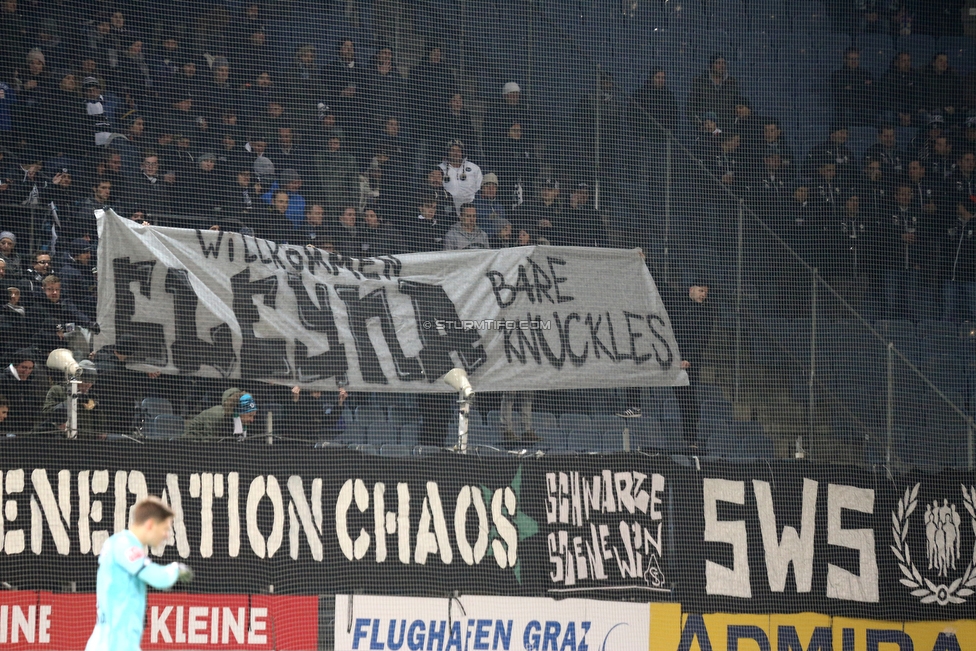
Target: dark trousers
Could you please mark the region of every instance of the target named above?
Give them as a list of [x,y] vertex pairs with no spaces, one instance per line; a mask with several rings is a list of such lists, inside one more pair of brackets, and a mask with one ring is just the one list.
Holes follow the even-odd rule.
[[675,392],[681,416],[684,437],[689,445],[696,444],[698,439],[697,426],[699,418],[699,405],[696,394],[696,386],[699,382],[698,371],[693,364],[687,371],[690,384],[687,386],[675,387]]

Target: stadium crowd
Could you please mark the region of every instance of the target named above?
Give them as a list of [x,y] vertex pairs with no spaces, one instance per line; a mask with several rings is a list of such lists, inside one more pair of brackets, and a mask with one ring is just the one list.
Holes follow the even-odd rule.
[[[107,351],[87,348],[95,324],[97,232],[94,211],[105,207],[140,223],[233,231],[355,256],[544,244],[584,246],[652,246],[656,232],[639,220],[595,209],[596,186],[609,206],[627,192],[625,181],[661,185],[661,142],[691,125],[695,135],[687,141],[698,163],[678,167],[691,195],[678,202],[689,233],[722,254],[735,242],[733,213],[740,198],[846,299],[869,318],[976,320],[976,145],[976,74],[960,75],[941,51],[925,62],[900,51],[880,79],[860,67],[860,50],[850,47],[829,77],[830,136],[800,157],[792,152],[781,116],[759,115],[721,52],[712,55],[680,107],[664,69],[647,69],[640,89],[627,99],[610,75],[602,75],[599,93],[585,96],[568,126],[531,103],[515,78],[492,90],[477,120],[447,50],[431,37],[420,64],[402,71],[390,43],[339,38],[332,53],[301,44],[284,63],[271,39],[283,11],[271,3],[123,3],[2,0],[0,15],[0,203],[10,208],[0,236],[0,273],[7,300],[0,316],[0,352],[7,365],[0,387],[10,414],[0,427],[7,431],[27,431],[50,418],[26,418],[24,404],[43,406],[48,383],[29,389],[30,369],[54,348],[67,346],[95,363],[99,386],[128,389],[167,381],[126,370],[123,363],[139,342],[121,341]],[[912,31],[912,3],[860,2],[854,31]],[[796,263],[782,260],[765,268],[764,282],[789,290],[797,282]],[[876,127],[878,140],[858,157],[847,144],[853,130]],[[620,165],[623,150],[642,152],[635,165]],[[902,127],[917,129],[911,142],[896,139]],[[932,35],[948,27],[931,20]],[[197,29],[186,29],[187,15],[197,21]],[[288,11],[311,11],[297,2]]]

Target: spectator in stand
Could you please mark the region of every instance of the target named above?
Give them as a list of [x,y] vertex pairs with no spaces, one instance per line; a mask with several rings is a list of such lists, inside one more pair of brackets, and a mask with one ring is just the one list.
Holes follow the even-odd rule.
[[848,47],[844,53],[843,67],[831,74],[830,85],[834,103],[835,121],[852,126],[873,126],[877,120],[877,85],[871,73],[860,68],[860,51],[854,47]]
[[291,405],[286,405],[284,412],[284,421],[282,429],[292,436],[307,440],[331,440],[341,433],[348,425],[343,418],[344,405],[350,394],[342,387],[338,392],[327,397],[324,392],[313,390],[302,390],[297,385],[291,388]]
[[17,237],[12,231],[2,231],[0,234],[0,259],[6,263],[6,277],[9,279],[19,279],[23,273],[23,264],[20,255],[15,250]]
[[808,177],[816,174],[816,170],[824,160],[831,160],[836,165],[839,182],[845,182],[854,177],[854,171],[856,164],[854,154],[846,144],[849,134],[846,125],[838,124],[831,127],[828,139],[812,148],[804,164],[803,175]]
[[795,173],[793,154],[780,123],[776,118],[765,118],[762,122],[762,135],[757,145],[756,152],[757,158],[764,158],[775,154],[779,156],[781,175],[789,177]]
[[62,282],[62,293],[65,299],[69,300],[83,313],[87,315],[95,315],[97,303],[96,290],[97,277],[92,273],[94,248],[88,240],[80,238],[71,242],[67,248],[65,261],[58,274]]
[[489,243],[491,249],[507,248],[519,246],[517,234],[513,232],[513,225],[508,219],[500,218],[492,224],[492,228],[489,232]]
[[[969,321],[976,321],[976,222],[971,220],[976,209],[971,205],[957,208],[954,218],[950,218],[948,227],[942,241],[943,279],[943,320],[956,322]],[[966,165],[971,165],[967,160]],[[972,157],[971,153],[966,155]]]
[[364,80],[366,85],[365,92],[367,105],[371,122],[366,128],[372,130],[383,123],[388,115],[398,115],[402,112],[404,89],[403,77],[393,64],[393,50],[387,45],[381,45],[372,59]]
[[443,188],[452,196],[459,215],[460,213],[460,206],[473,201],[482,184],[483,177],[481,169],[478,165],[466,158],[464,151],[464,145],[459,140],[449,141],[443,161],[439,166],[443,174]]
[[276,88],[270,72],[265,71],[258,74],[244,86],[241,97],[242,104],[241,109],[242,116],[251,122],[260,119],[267,111],[268,104],[273,101],[279,101],[277,88]]
[[812,199],[815,205],[815,209],[822,215],[824,220],[829,223],[835,223],[840,216],[847,193],[838,179],[836,162],[824,156],[818,163],[816,169],[816,175],[811,181],[817,185]]
[[444,250],[477,249],[486,249],[490,248],[487,234],[477,226],[477,209],[473,203],[466,203],[461,206],[459,221],[450,227],[444,237]]
[[913,156],[919,159],[927,156],[928,152],[932,147],[936,138],[944,135],[945,119],[940,112],[933,111],[927,115],[924,130],[920,129],[912,141],[906,152],[908,156]]
[[265,72],[270,72],[275,69],[272,47],[268,44],[267,31],[263,25],[256,25],[236,36],[236,41],[227,49],[230,55],[232,67],[239,74],[242,79],[250,80]]
[[779,212],[786,199],[793,180],[789,172],[784,169],[780,152],[768,148],[762,157],[762,167],[759,177],[749,193],[751,208],[760,218],[769,222],[775,221],[779,216]]
[[331,231],[325,221],[326,209],[322,204],[315,203],[311,203],[307,205],[304,223],[301,226],[300,231],[305,234],[307,245],[321,248],[322,244],[329,242],[331,247],[332,238]]
[[417,216],[408,217],[409,223],[403,230],[404,245],[401,249],[403,253],[437,251],[444,249],[444,239],[449,223],[438,213],[438,196],[433,192],[420,195],[416,210]]
[[328,208],[333,210],[339,206],[347,205],[354,201],[358,193],[358,176],[356,172],[356,165],[354,157],[344,149],[344,132],[340,129],[336,129],[329,135],[325,149],[321,147],[315,157],[318,179],[318,188]]
[[882,79],[883,99],[882,112],[884,121],[891,123],[897,123],[902,126],[912,126],[916,124],[917,115],[922,109],[925,103],[925,89],[921,75],[912,68],[911,54],[903,51],[898,53],[893,59],[889,68]]
[[976,112],[971,111],[963,124],[963,128],[959,134],[957,134],[956,140],[953,144],[953,149],[957,154],[966,151],[972,151],[976,152]]
[[21,289],[7,282],[1,291],[5,292],[8,300],[0,310],[0,359],[5,359],[7,355],[17,350],[29,347],[32,335],[31,330],[30,317],[27,312],[26,306],[21,303],[22,293]]
[[258,183],[253,181],[251,170],[242,166],[236,168],[233,183],[224,184],[223,213],[222,220],[229,220],[244,223],[248,222],[250,213],[258,206],[257,199],[264,190]]
[[496,157],[495,170],[502,182],[499,187],[499,195],[504,203],[513,209],[517,209],[528,198],[531,191],[530,181],[539,171],[539,166],[530,142],[523,136],[522,125],[517,122],[511,125]]
[[45,68],[46,60],[43,52],[36,48],[29,51],[26,58],[27,69],[19,72],[19,87],[17,91],[14,115],[16,122],[21,125],[19,131],[23,134],[28,136],[29,140],[34,141],[36,136],[30,126],[34,124],[43,127],[52,109],[52,104],[55,94],[55,79]]
[[95,77],[85,77],[82,83],[82,87],[85,98],[85,104],[81,107],[76,119],[84,117],[89,125],[90,136],[89,145],[104,146],[110,143],[115,132],[116,116],[118,102],[114,96],[103,92],[100,81]]
[[[845,301],[861,314],[880,318],[879,306],[882,285],[881,250],[885,229],[884,223],[861,210],[859,196],[854,194],[846,198],[838,222],[830,221],[824,242],[828,249],[824,257],[825,267],[820,271],[832,288],[836,290]],[[845,314],[845,309],[830,296],[827,302],[839,319]]]
[[293,126],[279,126],[276,131],[275,138],[268,148],[268,157],[275,161],[276,165],[286,170],[291,169],[303,178],[307,176],[309,167],[309,155],[302,146],[299,132]]
[[80,202],[73,218],[62,219],[62,227],[59,236],[72,241],[84,237],[92,241],[97,240],[97,225],[94,211],[112,208],[119,214],[125,213],[118,205],[111,201],[112,189],[112,183],[107,180],[102,180],[92,187],[92,194]]
[[357,208],[353,206],[346,206],[339,211],[337,222],[334,226],[332,233],[332,240],[337,251],[342,255],[348,257],[360,257],[362,249],[362,238],[357,225]]
[[881,220],[886,218],[892,208],[893,194],[891,181],[886,174],[879,159],[866,156],[864,160],[864,166],[860,177],[855,184],[855,193],[859,196],[860,212],[867,215],[872,219]]
[[580,182],[572,189],[569,200],[560,217],[566,225],[566,236],[560,244],[570,246],[607,247],[611,246],[609,236],[602,215],[590,205],[590,196],[589,187],[586,183]]
[[678,106],[673,93],[667,86],[666,72],[660,68],[653,68],[650,75],[632,99],[630,121],[639,139],[647,143],[660,143],[665,141],[668,131],[673,132],[677,126],[679,113]]
[[292,228],[297,228],[301,225],[304,218],[306,203],[304,196],[300,192],[303,180],[295,169],[284,169],[281,174],[278,181],[273,183],[269,192],[262,196],[262,200],[266,203],[271,203],[274,195],[279,191],[285,192],[288,197],[288,208],[285,215],[291,224]]
[[286,71],[283,82],[286,101],[290,104],[292,113],[301,117],[314,117],[313,111],[319,101],[327,100],[322,82],[322,72],[316,62],[316,48],[312,45],[306,44],[296,48],[295,59],[290,68]]
[[[479,160],[485,160],[484,155],[477,136],[471,114],[464,107],[464,100],[461,93],[453,93],[447,101],[443,116],[439,119],[429,118],[425,125],[429,128],[424,135],[427,140],[437,143],[446,138],[448,141],[458,140],[465,144],[466,151]],[[436,115],[436,110],[431,112],[431,106],[427,106],[426,111],[432,116]]]
[[686,108],[687,117],[695,124],[700,123],[706,113],[713,112],[718,116],[717,125],[724,130],[730,128],[734,115],[734,108],[741,100],[737,80],[728,74],[726,58],[721,54],[713,54],[709,60],[707,71],[694,79]]
[[42,406],[46,389],[42,373],[35,373],[35,357],[32,349],[26,348],[15,351],[8,359],[9,364],[0,375],[0,394],[7,400],[8,414],[3,423],[3,428],[8,436],[28,434],[32,430],[34,422]]
[[324,71],[324,80],[326,104],[334,110],[340,122],[350,132],[350,136],[356,143],[360,140],[364,131],[363,116],[365,83],[365,74],[355,58],[355,46],[352,39],[345,38],[340,40],[336,59],[331,62]]
[[562,214],[562,208],[558,200],[560,187],[555,179],[543,179],[540,183],[537,197],[519,208],[515,214],[515,222],[519,228],[536,234],[539,238],[543,238],[546,244],[558,245],[563,243],[566,235]]
[[42,284],[44,278],[51,274],[52,264],[52,258],[49,252],[41,250],[37,250],[33,256],[31,266],[27,270],[23,279],[25,293],[21,298],[26,305],[43,297]]
[[361,250],[360,257],[373,257],[390,255],[395,252],[395,243],[396,235],[388,224],[381,218],[373,207],[367,206],[363,211],[363,227],[360,232],[361,238]]
[[297,242],[298,237],[288,216],[290,200],[289,194],[284,190],[279,189],[272,192],[271,203],[263,205],[263,209],[250,211],[244,218],[244,225],[252,230],[257,237],[274,241],[280,243],[286,243],[293,239]]
[[535,132],[536,126],[533,113],[521,96],[521,88],[516,82],[507,82],[502,89],[502,100],[490,105],[486,110],[482,128],[482,145],[487,158],[486,163],[492,168],[502,174],[502,178],[516,179],[507,172],[508,164],[506,157],[510,153],[505,145],[514,125],[519,125],[518,136],[525,151],[533,151],[538,136]]
[[[77,428],[76,437],[82,439],[104,439],[108,426],[106,422],[106,412],[100,404],[98,391],[94,390],[97,377],[97,369],[94,363],[86,358],[78,362],[83,371],[77,390]],[[41,417],[37,420],[34,430],[35,434],[48,435],[69,436],[66,425],[69,419],[70,402],[72,398],[65,384],[60,382],[52,385],[48,390],[41,409]]]
[[146,151],[143,155],[140,171],[130,185],[131,191],[131,205],[132,209],[151,216],[171,212],[171,198],[176,180],[175,175],[171,174],[168,180],[166,172],[160,170],[160,157],[153,151]]
[[44,360],[53,349],[65,347],[80,351],[84,350],[84,354],[76,357],[81,358],[87,356],[88,344],[79,329],[84,327],[94,331],[98,329],[89,316],[83,313],[69,300],[61,297],[61,279],[53,274],[46,277],[42,283],[42,288],[46,300],[39,301],[31,307],[30,315],[32,319],[33,347]]
[[9,403],[5,396],[0,395],[0,433],[7,434],[6,426],[4,424],[9,414]]
[[957,157],[956,168],[950,177],[947,189],[948,208],[947,223],[953,223],[953,217],[961,219],[967,222],[976,214],[976,176],[973,175],[976,168],[976,154],[970,151],[966,151]]
[[117,335],[116,342],[104,346],[94,353],[93,358],[98,373],[100,402],[104,411],[107,433],[124,434],[131,434],[134,428],[137,410],[132,396],[142,396],[149,393],[151,386],[156,392],[155,384],[160,376],[159,372],[142,373],[127,369],[126,364],[135,360],[140,353],[140,339],[134,334]]
[[4,191],[5,201],[26,206],[43,206],[52,200],[53,186],[62,185],[66,180],[63,173],[57,171],[52,178],[42,172],[43,162],[35,152],[28,152],[22,156],[22,162],[14,167],[4,176],[11,179],[8,190]]
[[938,220],[937,214],[944,201],[941,184],[931,182],[926,176],[925,166],[918,160],[910,160],[907,167],[906,181],[912,188],[916,206],[929,220]]
[[495,223],[499,220],[506,218],[507,212],[502,201],[498,199],[498,189],[499,183],[497,175],[493,173],[484,174],[481,188],[474,201],[477,211],[477,225],[484,231],[490,233],[497,230]]
[[183,191],[178,195],[180,199],[177,204],[177,208],[181,214],[199,216],[209,220],[216,220],[216,214],[221,208],[222,199],[225,195],[224,188],[226,180],[216,167],[216,155],[212,152],[206,152],[197,157],[195,168],[188,174],[183,184]]
[[407,89],[406,102],[413,130],[425,137],[439,140],[445,137],[459,139],[471,146],[475,141],[469,134],[452,131],[443,124],[438,112],[444,110],[454,98],[459,98],[453,73],[449,66],[443,59],[443,49],[438,41],[431,41],[427,48],[427,58],[418,65],[411,69]]
[[216,123],[224,113],[236,110],[241,101],[239,88],[233,83],[229,61],[226,57],[221,56],[215,58],[212,65],[212,77],[203,88],[204,96],[197,98],[199,104],[198,109],[205,118]]
[[224,391],[220,404],[205,410],[189,421],[184,435],[191,438],[217,439],[232,438],[243,440],[248,436],[248,427],[253,423],[257,413],[257,406],[253,396],[234,387]]
[[895,188],[894,198],[895,206],[887,220],[888,230],[883,247],[885,274],[885,318],[892,319],[898,318],[915,320],[928,317],[924,310],[930,300],[924,284],[927,278],[922,273],[931,274],[936,270],[932,267],[938,236],[938,226],[934,219],[928,218],[916,207],[911,185],[900,182]]
[[158,96],[155,83],[152,77],[152,70],[144,54],[144,44],[142,39],[131,35],[124,42],[124,49],[119,59],[118,80],[118,87],[125,99],[128,108],[144,111],[151,111],[154,107]]
[[384,155],[387,159],[383,164],[383,173],[387,184],[399,186],[406,185],[412,171],[414,160],[413,151],[408,139],[402,135],[402,129],[399,119],[394,116],[388,116],[383,123],[383,127],[372,143],[373,151],[376,155]]
[[891,125],[885,125],[878,131],[878,142],[869,147],[865,153],[865,157],[881,161],[883,169],[887,177],[894,178],[904,172],[904,165],[901,153],[898,146],[895,127]]
[[940,52],[934,55],[922,74],[922,82],[924,86],[924,93],[923,108],[930,112],[938,111],[946,116],[949,121],[958,124],[958,118],[962,117],[960,110],[963,105],[962,86],[959,78],[955,71],[950,68],[947,53]]
[[0,50],[0,75],[5,76],[11,73],[22,60],[23,55],[28,51],[30,39],[28,27],[29,22],[18,9],[18,3],[14,0],[8,0],[0,4],[0,36],[4,45]]
[[625,116],[626,104],[620,100],[612,76],[605,72],[598,72],[598,88],[596,93],[586,93],[577,107],[569,137],[559,152],[569,159],[561,167],[568,171],[569,178],[587,178],[599,183],[602,192],[608,196],[617,196],[620,192],[620,184],[626,179],[620,165],[625,144],[630,140]]
[[947,135],[943,135],[933,139],[931,145],[922,155],[922,161],[928,176],[940,185],[946,185],[955,169],[955,162],[952,156],[952,145]]

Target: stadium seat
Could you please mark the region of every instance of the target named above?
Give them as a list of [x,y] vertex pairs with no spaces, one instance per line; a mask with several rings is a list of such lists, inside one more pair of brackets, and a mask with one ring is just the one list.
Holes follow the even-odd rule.
[[804,2],[800,3],[790,3],[793,17],[793,31],[796,33],[825,33],[829,31],[829,18],[825,7],[820,2]]
[[366,443],[366,434],[364,425],[356,423],[350,423],[334,440],[335,443],[351,446],[361,445]]
[[[473,447],[492,446],[497,446],[498,442],[496,433],[486,427],[479,425],[469,426],[468,435],[468,445]],[[456,439],[456,430],[455,437]]]
[[184,421],[181,417],[170,414],[158,414],[146,423],[143,433],[147,438],[164,438],[168,439],[177,438],[183,436],[185,425]]
[[566,431],[583,430],[589,429],[593,426],[590,418],[587,414],[573,413],[564,413],[559,415],[558,420],[559,428]]
[[707,440],[705,448],[708,455],[724,459],[733,459],[739,452],[740,442],[729,430],[721,432],[717,432]]
[[388,412],[386,407],[372,406],[358,406],[355,412],[355,422],[362,425],[368,425],[375,422],[386,422],[388,419]]
[[591,424],[592,428],[604,431],[620,428],[625,424],[623,419],[613,415],[600,414],[598,415],[591,416]]
[[923,34],[912,34],[904,36],[899,36],[896,41],[894,49],[898,52],[905,51],[909,53],[912,59],[912,65],[916,68],[921,69],[927,66],[937,51],[937,45],[935,37]]
[[958,328],[955,322],[923,319],[919,321],[916,334],[919,339],[924,339],[936,336],[956,337],[958,333]]
[[399,438],[399,442],[400,444],[412,447],[417,445],[420,426],[418,423],[405,423],[400,427]]
[[870,72],[878,80],[886,72],[895,53],[894,46],[890,36],[886,34],[859,34],[856,39],[856,45],[861,51],[861,67]]
[[603,451],[604,444],[603,439],[603,431],[592,428],[573,430],[567,432],[568,448],[590,453],[599,453]]
[[767,435],[763,433],[753,433],[745,436],[741,442],[742,456],[749,459],[764,460],[768,461],[775,459],[774,441]]
[[156,397],[147,397],[142,400],[140,404],[142,411],[148,416],[153,417],[159,415],[171,415],[174,413],[172,405],[168,399]]
[[366,442],[379,448],[385,445],[398,443],[398,435],[396,426],[392,423],[385,421],[372,421],[366,427]]
[[849,128],[849,137],[847,145],[852,151],[857,161],[856,165],[860,167],[860,162],[868,148],[877,143],[877,131],[874,127],[866,126],[855,126]]
[[844,53],[847,48],[851,46],[853,42],[850,36],[845,33],[830,33],[825,36],[824,45],[821,54],[821,60],[824,65],[824,69],[831,72],[842,67]]
[[[575,449],[570,444],[570,439],[566,430],[558,429],[536,429],[535,431],[540,440],[539,445],[543,445],[548,448],[567,449]],[[506,442],[506,447],[525,447],[525,444],[520,443],[508,444]]]
[[401,457],[410,456],[412,452],[412,446],[400,444],[387,443],[380,447],[379,452],[381,456]]
[[957,73],[965,74],[971,71],[976,65],[976,44],[972,38],[968,37],[940,37],[937,43],[937,51],[948,53],[950,67],[954,69]]

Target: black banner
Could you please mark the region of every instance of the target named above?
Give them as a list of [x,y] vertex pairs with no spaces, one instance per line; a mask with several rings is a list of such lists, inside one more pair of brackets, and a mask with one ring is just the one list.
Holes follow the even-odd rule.
[[757,465],[704,463],[700,471],[663,458],[634,454],[526,458],[445,454],[404,458],[364,456],[351,450],[290,445],[53,441],[3,440],[0,476],[0,579],[17,589],[93,591],[97,550],[110,533],[126,525],[128,509],[144,494],[160,495],[178,512],[173,541],[153,553],[162,561],[184,560],[198,571],[194,591],[293,594],[355,593],[441,596],[453,593],[563,597],[574,596],[680,602],[688,612],[814,612],[876,618],[924,620],[968,618],[976,598],[976,479],[968,472],[890,477],[883,471],[790,462]]

